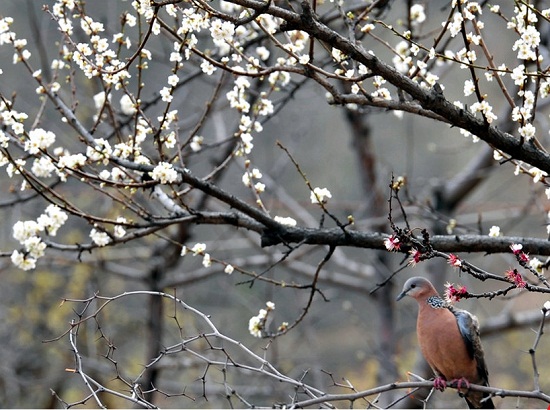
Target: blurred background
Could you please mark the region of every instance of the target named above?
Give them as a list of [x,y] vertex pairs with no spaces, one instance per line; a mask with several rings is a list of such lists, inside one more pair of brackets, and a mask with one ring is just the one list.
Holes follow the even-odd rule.
[[[319,286],[325,299],[317,294],[303,321],[289,333],[272,341],[251,336],[247,321],[270,301],[274,302],[273,325],[294,321],[307,305],[311,290],[277,286],[237,272],[228,275],[219,263],[205,269],[197,256],[179,257],[179,249],[165,239],[179,230],[185,230],[186,246],[204,242],[212,257],[287,284],[308,284],[328,249],[321,246],[303,246],[281,263],[284,246],[261,248],[258,234],[220,225],[169,226],[164,232],[127,243],[78,253],[51,250],[34,271],[21,271],[12,265],[8,254],[18,246],[11,233],[14,222],[38,217],[48,204],[43,198],[19,190],[20,180],[9,178],[3,170],[0,176],[1,247],[0,330],[0,401],[3,407],[56,408],[85,399],[88,393],[78,375],[74,373],[74,357],[67,335],[61,337],[86,304],[61,301],[65,298],[86,299],[96,294],[110,296],[133,290],[164,290],[209,316],[221,332],[265,357],[283,373],[328,392],[351,392],[334,383],[348,384],[357,391],[408,378],[408,371],[431,377],[418,352],[415,331],[417,309],[413,300],[393,303],[406,278],[429,275],[442,293],[444,282],[463,283],[475,294],[497,289],[503,285],[479,282],[436,259],[405,267],[383,286],[378,288],[407,262],[402,254],[341,247],[321,271]],[[407,177],[401,196],[410,226],[433,233],[486,233],[496,224],[506,236],[545,238],[548,203],[542,188],[525,175],[515,176],[513,164],[498,165],[484,142],[475,143],[456,129],[428,118],[367,107],[344,107],[329,105],[323,89],[313,82],[293,77],[295,89],[291,96],[283,90],[274,97],[277,113],[263,122],[263,131],[253,139],[252,166],[260,168],[267,191],[262,200],[272,215],[292,216],[300,226],[319,227],[322,211],[311,203],[309,190],[287,154],[276,143],[285,146],[313,186],[327,187],[333,195],[326,208],[344,222],[349,214],[355,218],[354,230],[390,232],[388,199],[392,177]],[[78,346],[89,374],[112,388],[127,388],[117,378],[135,379],[160,349],[177,344],[181,337],[199,334],[206,328],[202,318],[165,300],[161,305],[144,295],[117,299],[80,328]],[[457,305],[479,316],[491,386],[521,390],[533,390],[533,367],[529,351],[535,341],[545,295],[517,291],[500,298],[463,300]],[[289,401],[293,388],[255,373],[232,369],[227,373],[183,353],[164,356],[151,377],[159,391],[150,398],[159,407],[209,408],[246,406],[226,391],[229,384],[254,406],[268,406]],[[205,140],[203,151],[185,158],[187,168],[200,177],[210,172],[239,123],[223,96],[233,85],[229,74],[222,80],[220,70],[212,77],[201,76],[178,89],[171,106],[178,109],[181,132],[194,128],[220,80],[223,92],[201,130]],[[1,2],[0,15],[14,17],[13,31],[28,41],[32,65],[52,80],[51,60],[63,53],[63,39],[45,7],[53,8],[54,1]],[[75,132],[65,125],[51,103],[43,106],[28,73],[12,63],[13,49],[1,47],[1,95],[15,99],[17,110],[29,113],[29,124],[42,109],[39,125],[56,133],[57,143],[75,152],[85,152]],[[141,100],[150,102],[145,112],[154,119],[166,108],[157,96],[171,70],[172,39],[160,34],[146,45],[154,56],[139,80],[145,85]],[[58,82],[71,75],[75,90],[64,84],[60,95],[75,105],[77,116],[86,127],[94,127],[97,112],[92,97],[103,90],[100,82],[71,71],[61,73]],[[121,208],[110,197],[72,179],[58,190],[87,212],[114,217]],[[515,54],[510,48],[516,34],[503,28],[502,19],[488,12],[482,16],[489,45],[501,62],[514,62]],[[86,13],[105,24],[107,39],[120,30],[121,14],[132,9],[128,1],[96,0],[85,4]],[[470,73],[451,64],[435,67],[448,101],[463,100],[463,83]],[[254,204],[254,198],[242,183],[243,161],[231,161],[216,183],[229,192]],[[447,1],[433,1],[424,3],[428,18],[417,34],[427,44],[449,12]],[[459,256],[485,270],[499,274],[517,263],[512,255],[478,253]],[[70,218],[55,241],[66,244],[88,243],[91,226],[84,218]],[[382,61],[392,61],[391,49],[401,40],[377,25],[378,42],[365,37],[364,48],[373,50]],[[515,133],[506,104],[495,83],[482,83],[500,120],[498,127]],[[542,336],[536,352],[541,390],[550,389],[550,340]],[[427,407],[465,408],[465,403],[451,390],[432,396]],[[408,16],[405,2],[394,2],[377,17],[398,26]],[[476,183],[451,200],[446,194],[464,172],[476,178]],[[496,398],[497,407],[540,407],[542,402]],[[525,326],[497,326],[496,319],[520,314],[527,318]],[[109,120],[95,126],[94,137],[113,135]],[[130,404],[107,394],[102,397],[108,407],[126,407]],[[393,392],[380,396],[379,405],[387,405],[405,392]],[[220,341],[230,356],[246,362],[247,356]],[[543,104],[537,118],[541,130],[548,121],[548,113]],[[141,199],[154,214],[156,206],[145,191]],[[394,221],[403,227],[404,221],[394,201]],[[91,314],[103,302],[94,299],[84,314]],[[192,60],[183,72],[196,72],[199,60]],[[197,340],[196,348],[213,354],[203,340]],[[128,89],[137,90],[138,75],[134,72]],[[209,201],[206,209],[223,210],[221,203]],[[396,405],[411,407],[422,403],[408,399]],[[124,93],[113,89],[113,107]],[[512,13],[511,5],[501,1],[502,13]],[[75,30],[74,41],[87,41],[83,34]],[[327,217],[324,226],[335,226]],[[352,404],[367,407],[364,400]],[[83,406],[95,406],[92,399]]]

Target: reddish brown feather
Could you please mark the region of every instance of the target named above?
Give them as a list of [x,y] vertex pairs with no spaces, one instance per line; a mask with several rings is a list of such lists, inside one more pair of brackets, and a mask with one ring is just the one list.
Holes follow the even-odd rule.
[[457,324],[454,314],[446,308],[436,309],[431,307],[426,303],[421,303],[420,305],[417,323],[417,331],[419,343],[422,351],[425,358],[437,375],[441,376],[448,380],[457,379],[463,377],[476,384],[480,381],[477,373],[477,363],[475,359],[471,359]]
[[[397,301],[405,296],[411,296],[418,302],[419,310],[417,321],[417,330],[418,340],[424,357],[436,375],[450,381],[463,378],[472,383],[488,386],[488,374],[480,341],[477,326],[477,320],[468,316],[461,318],[463,326],[471,327],[464,330],[468,337],[464,337],[459,327],[455,313],[458,310],[445,307],[443,303],[430,303],[430,301],[436,300],[440,301],[437,291],[428,280],[420,277],[410,278],[405,284],[402,293],[398,296]],[[483,400],[487,396],[482,393],[460,389],[470,408],[494,408],[494,404],[490,398]],[[462,311],[458,316],[470,313]]]

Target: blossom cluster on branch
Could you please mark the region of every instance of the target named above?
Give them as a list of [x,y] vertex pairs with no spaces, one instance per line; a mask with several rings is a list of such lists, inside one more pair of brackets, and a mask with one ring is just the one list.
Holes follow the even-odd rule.
[[[409,11],[409,27],[402,30],[371,17],[369,8],[354,7],[346,13],[363,44],[381,40],[377,32],[387,31],[400,41],[391,49],[393,57],[387,65],[375,59],[375,53],[345,38],[320,22],[306,1],[302,4],[304,17],[299,21],[300,13],[274,4],[248,1],[230,2],[222,1],[218,10],[205,1],[157,3],[146,0],[132,2],[132,10],[124,11],[119,32],[109,37],[104,24],[87,14],[83,5],[75,1],[59,1],[46,11],[56,23],[62,39],[58,58],[52,61],[53,78],[45,79],[35,60],[26,40],[17,36],[12,18],[4,17],[1,22],[1,46],[14,48],[14,64],[24,66],[37,84],[36,91],[41,99],[48,98],[59,111],[60,119],[72,126],[84,144],[70,152],[53,132],[33,125],[28,113],[20,112],[4,93],[2,100],[2,118],[5,129],[0,137],[3,149],[0,160],[11,178],[21,174],[20,190],[46,189],[48,200],[77,217],[82,217],[68,199],[58,197],[47,188],[56,178],[66,182],[69,177],[102,190],[130,187],[130,201],[143,188],[155,183],[169,186],[171,200],[183,204],[180,172],[189,172],[186,159],[215,143],[212,138],[200,134],[201,122],[187,135],[181,135],[181,111],[173,108],[173,99],[193,75],[212,77],[218,70],[232,73],[233,83],[225,97],[238,119],[238,126],[228,143],[234,144],[225,161],[244,161],[243,184],[251,189],[258,205],[267,213],[261,197],[268,188],[258,167],[251,167],[254,135],[262,132],[262,121],[275,113],[274,97],[285,92],[302,77],[311,79],[327,90],[332,102],[344,102],[348,97],[335,89],[335,81],[348,83],[352,94],[362,97],[352,105],[385,105],[381,100],[394,101],[397,115],[419,105],[478,139],[493,143],[496,159],[516,164],[516,171],[531,175],[535,182],[544,180],[547,173],[538,166],[539,162],[518,159],[530,155],[532,150],[546,155],[538,139],[533,119],[537,104],[544,104],[549,86],[542,68],[544,59],[537,25],[548,23],[550,10],[539,10],[527,3],[516,3],[511,16],[497,5],[485,9],[478,2],[452,1],[450,15],[433,44],[421,42],[420,33],[427,21],[425,4],[414,4]],[[513,80],[519,101],[510,101],[510,119],[517,123],[517,144],[510,147],[509,135],[502,135],[498,144],[486,139],[496,118],[483,87],[487,84],[508,77]],[[463,122],[456,122],[439,107],[431,108],[426,100],[436,85],[442,94],[446,88],[436,73],[441,65],[456,66],[471,73],[464,83],[464,97],[477,97],[468,110],[473,114],[481,112],[482,122],[466,115],[466,99],[444,108],[461,114]],[[109,138],[95,137],[84,124],[78,109],[71,109],[63,96],[66,89],[80,84],[79,73],[89,80],[98,79],[104,90],[94,96],[96,111],[93,129],[109,124],[113,127]],[[517,38],[512,47],[517,53],[517,67],[506,63],[497,64],[499,55],[489,55],[484,33],[485,25],[482,18],[488,14],[496,15]],[[151,95],[140,79],[153,63],[149,44],[162,35],[172,41],[166,84]],[[144,215],[134,209],[132,219],[125,215],[106,221],[102,215],[90,215],[91,237],[98,247],[128,239],[112,234],[105,224],[117,225],[116,218],[125,218],[125,230],[139,231]],[[311,201],[323,203],[331,196],[329,190],[311,190]],[[156,118],[149,116],[147,109],[152,102],[162,102],[166,106]],[[267,79],[258,95],[250,95],[252,79]],[[443,45],[463,35],[464,46],[456,51]],[[388,88],[389,84],[410,94],[412,98],[403,100]],[[501,93],[508,98],[512,90],[500,80]],[[316,40],[329,46],[325,53],[314,45]],[[479,53],[485,53],[486,63],[480,62]],[[121,161],[132,162],[132,167],[124,166]],[[334,70],[326,70],[331,63],[337,66]],[[471,131],[484,123],[477,133]],[[13,257],[22,264],[21,257]]]
[[[35,270],[52,255],[77,262],[86,251],[98,256],[111,249],[127,249],[136,243],[146,245],[139,258],[155,265],[155,273],[195,259],[201,269],[241,275],[251,284],[261,280],[280,289],[307,290],[306,306],[291,325],[283,320],[275,333],[269,329],[276,307],[271,301],[249,320],[249,333],[256,337],[277,337],[301,322],[316,295],[328,299],[319,285],[326,262],[336,258],[355,281],[362,270],[337,251],[346,246],[404,254],[403,267],[414,267],[434,258],[444,259],[453,270],[496,285],[496,290],[476,294],[463,285],[448,282],[446,297],[452,303],[471,297],[490,299],[518,291],[550,293],[547,271],[550,252],[550,213],[548,108],[550,104],[550,10],[543,3],[525,0],[485,2],[453,0],[441,6],[418,0],[410,2],[317,0],[305,1],[235,0],[140,0],[112,2],[120,14],[116,24],[102,20],[102,12],[87,1],[57,0],[43,8],[57,38],[40,48],[22,36],[24,23],[6,15],[0,19],[0,49],[14,57],[2,60],[0,75],[0,174],[8,182],[2,196],[2,207],[22,206],[24,216],[11,224],[11,240],[2,246],[0,257],[23,271]],[[412,116],[426,118],[467,137],[459,142],[490,148],[490,166],[467,168],[449,183],[431,200],[419,200],[420,190],[403,176],[390,183],[390,209],[369,215],[389,215],[389,224],[370,220],[361,225],[336,193],[339,187],[327,182],[333,170],[330,163],[322,164],[328,175],[311,174],[301,154],[277,140],[277,134],[312,124],[272,124],[300,91],[308,87],[323,97],[310,102],[341,108],[350,117],[390,111],[396,122]],[[538,229],[528,236],[510,233],[495,223],[490,229],[464,228],[450,210],[474,188],[455,188],[478,184],[495,164],[531,189]],[[288,281],[267,275],[276,265],[305,260],[308,246],[329,248],[319,262],[307,262],[308,282]],[[495,272],[469,261],[465,253],[510,255],[510,268]],[[284,179],[278,163],[269,169],[264,148],[292,164],[292,181]],[[237,249],[235,238],[246,237],[248,245],[222,255],[212,243],[225,237],[230,249]],[[20,99],[8,76],[21,76],[32,93]],[[193,238],[193,228],[208,226],[213,239]],[[253,257],[260,247],[267,254],[258,273]],[[446,233],[432,233],[433,220],[445,225]],[[294,181],[298,181],[299,195],[287,194]],[[413,227],[408,220],[412,208],[417,216]],[[392,206],[396,198],[401,210],[399,218]]]

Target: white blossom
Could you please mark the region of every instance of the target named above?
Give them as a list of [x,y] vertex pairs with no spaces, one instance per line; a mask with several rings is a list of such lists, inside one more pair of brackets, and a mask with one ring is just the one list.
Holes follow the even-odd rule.
[[87,158],[83,154],[79,153],[79,154],[68,155],[64,155],[59,158],[58,162],[58,166],[60,169],[69,168],[75,169],[83,166],[86,164]]
[[[123,225],[115,225],[114,228],[114,236],[117,238],[121,238],[125,236],[126,234],[126,230]],[[121,224],[123,224],[127,222],[126,218],[122,217],[118,217],[116,221]]]
[[276,216],[275,215],[274,220],[277,222],[283,225],[288,226],[295,226],[297,225],[297,221],[294,219],[290,217],[286,217]]
[[169,60],[172,62],[180,62],[184,59],[183,58],[180,52],[174,51],[172,52],[171,52]]
[[178,84],[179,80],[179,77],[175,74],[168,76],[168,84],[173,87],[174,87]]
[[23,253],[19,252],[18,250],[14,250],[11,256],[11,260],[14,265],[21,269],[26,271],[30,270],[35,269],[36,265],[36,259],[27,256]]
[[249,331],[252,336],[260,338],[262,334],[262,319],[257,316],[253,316],[249,321]]
[[532,140],[535,137],[536,133],[536,128],[530,123],[528,123],[518,129],[519,134],[523,137],[528,141]]
[[538,183],[539,181],[547,176],[547,172],[543,171],[536,167],[532,167],[534,168],[529,169],[529,174],[532,176],[533,180],[534,183]]
[[411,20],[414,24],[418,24],[423,23],[426,19],[426,15],[424,10],[424,6],[421,4],[415,4],[411,6],[409,14]]
[[32,258],[37,259],[44,256],[44,250],[46,249],[46,245],[39,236],[32,236],[25,240],[23,246],[24,244],[25,249],[29,254]]
[[464,94],[465,96],[469,96],[475,92],[475,86],[473,81],[471,80],[466,80],[464,83]]
[[540,273],[542,271],[543,263],[538,258],[534,257],[529,260],[529,266],[534,269]]
[[205,267],[210,267],[212,262],[211,263],[211,258],[209,253],[205,253],[202,260],[202,265]]
[[173,98],[172,94],[171,93],[171,88],[165,87],[163,87],[160,91],[160,93],[162,101],[167,102],[171,102]]
[[67,213],[62,210],[58,205],[51,204],[45,209],[44,213],[37,218],[37,222],[41,230],[45,230],[51,236],[56,236],[58,229],[67,221],[68,217]]
[[196,152],[201,151],[204,138],[201,136],[194,136],[191,141],[190,143],[190,147],[192,151]]
[[229,42],[233,40],[234,32],[235,32],[235,28],[234,24],[228,21],[223,21],[219,19],[215,19],[211,21],[210,31],[211,35],[214,41],[225,41]]
[[249,187],[253,185],[252,184],[251,180],[254,179],[260,179],[262,178],[262,174],[259,169],[255,168],[251,169],[253,170],[246,170],[242,177],[242,181],[244,185]]
[[7,148],[10,140],[9,136],[5,134],[1,129],[0,132],[0,147]]
[[496,226],[492,226],[489,231],[489,233],[488,235],[492,237],[496,237],[501,236],[500,227]]
[[36,177],[43,178],[49,178],[56,169],[56,168],[51,159],[47,156],[43,156],[34,160],[31,171]]
[[100,231],[94,228],[95,229],[92,229],[89,235],[93,242],[97,245],[101,247],[108,245],[111,241],[111,239],[107,233],[105,232]]
[[56,137],[54,133],[40,128],[33,129],[28,134],[29,139],[25,143],[25,150],[31,154],[36,154],[42,149],[46,149],[50,146],[55,142]]
[[489,124],[493,122],[494,120],[498,118],[494,113],[492,110],[493,110],[492,106],[485,100],[484,100],[480,102],[476,102],[472,104],[471,109],[474,112],[480,112],[482,113]]
[[121,110],[124,115],[126,115],[130,116],[135,114],[137,110],[135,105],[130,96],[126,94],[125,94],[121,97],[120,102],[120,104]]
[[264,61],[266,61],[269,57],[270,56],[270,52],[266,47],[262,46],[256,48],[256,52],[260,59]]
[[155,181],[159,181],[163,184],[171,183],[176,181],[178,177],[178,173],[173,167],[172,165],[166,162],[160,162],[149,174]]
[[202,72],[208,75],[212,75],[216,70],[216,67],[206,60],[203,60],[200,66]]
[[322,203],[326,203],[332,196],[330,192],[327,188],[323,188],[317,187],[310,193],[310,197],[311,203],[315,204]]
[[203,254],[206,249],[206,244],[204,243],[196,243],[191,249],[194,255]]
[[375,29],[375,25],[371,23],[369,23],[364,25],[361,27],[361,31],[364,33],[369,33]]
[[527,78],[525,74],[525,66],[522,64],[512,70],[511,78],[514,80],[515,85],[522,86],[525,79]]
[[105,164],[108,163],[108,160],[112,153],[112,149],[109,142],[103,138],[99,138],[94,140],[94,146],[88,146],[86,152],[86,156],[92,161],[101,161]]
[[31,220],[25,221],[17,221],[12,228],[13,232],[13,238],[17,240],[19,243],[23,244],[29,238],[37,235],[43,228],[35,221]]
[[176,143],[177,143],[176,134],[174,131],[171,131],[163,137],[163,142],[166,147],[170,149],[175,147]]

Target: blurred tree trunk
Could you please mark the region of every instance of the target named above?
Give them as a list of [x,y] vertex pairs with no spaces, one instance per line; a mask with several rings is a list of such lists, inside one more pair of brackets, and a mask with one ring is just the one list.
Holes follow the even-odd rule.
[[[358,162],[365,202],[362,208],[363,216],[380,220],[385,220],[381,218],[388,213],[383,189],[378,182],[376,168],[376,160],[368,114],[348,109],[346,113],[346,118],[351,130],[351,135]],[[377,381],[378,385],[394,382],[397,378],[397,367],[395,362],[396,342],[394,312],[394,288],[391,281],[374,293],[377,306],[376,313],[377,318],[376,322],[378,327],[376,334],[378,338],[377,346],[378,368]],[[376,269],[376,276],[377,282],[384,282],[391,272],[390,263],[387,253],[378,251],[375,255],[374,265]],[[371,228],[382,232],[387,230],[387,223],[381,223],[377,226]],[[388,395],[385,400],[393,401]]]
[[[181,258],[181,249],[178,243],[186,243],[193,237],[193,224],[185,223],[180,223],[177,229],[172,236],[172,241],[160,242],[156,247],[154,251],[152,260],[155,261],[147,276],[148,279],[146,285],[148,289],[156,291],[168,291],[161,286],[168,272],[177,266]],[[160,354],[164,346],[162,342],[163,330],[163,323],[165,319],[164,310],[162,299],[151,295],[149,299],[149,306],[147,322],[146,362],[149,362]],[[158,385],[157,381],[160,379],[160,372],[156,366],[153,366],[144,373],[142,385],[143,389],[147,391]],[[209,195],[201,194],[196,200],[196,209],[202,210],[207,208],[207,204],[210,199]],[[228,144],[219,157],[215,159],[214,163],[220,164],[235,148],[234,144]],[[222,171],[211,177],[211,182],[216,182],[224,175]],[[146,394],[144,398],[152,403],[154,394]]]
[[[166,273],[177,264],[180,258],[181,248],[174,243],[185,243],[190,237],[190,232],[188,224],[183,223],[178,226],[178,230],[173,236],[173,242],[167,243],[162,242],[157,245],[153,253],[153,266],[149,272],[146,285],[148,290],[157,291],[164,291],[160,285],[165,277]],[[145,357],[146,363],[150,362],[162,352],[163,348],[163,325],[165,318],[163,302],[162,298],[151,296],[149,300],[147,324],[147,331]],[[160,371],[157,366],[152,366],[144,372],[141,386],[144,391],[152,390],[159,385],[158,381],[160,376]],[[149,393],[144,395],[147,401],[154,402],[154,393]]]
[[[432,203],[434,215],[441,215],[441,219],[434,220],[431,229],[432,235],[444,235],[448,234],[447,230],[448,222],[455,214],[457,208],[471,192],[475,190],[487,177],[489,168],[494,165],[493,150],[488,146],[483,146],[478,155],[472,159],[462,172],[446,182],[434,187],[432,195],[433,199]],[[445,273],[448,267],[444,259],[437,259],[426,265],[427,273],[429,278],[437,289],[441,290],[444,286],[445,280]],[[434,378],[433,372],[423,357],[419,348],[417,346],[416,361],[413,372],[427,379]],[[430,389],[421,389],[415,393],[414,398],[409,397],[400,404],[404,408],[422,408],[422,402],[428,395]]]
[[[453,217],[457,208],[469,194],[473,191],[486,179],[489,168],[494,165],[493,150],[490,146],[482,146],[479,154],[466,165],[463,171],[451,179],[434,187],[432,203],[434,214],[442,215],[444,219],[434,221],[431,231],[433,235],[446,234],[448,220]],[[383,190],[377,180],[376,167],[376,157],[372,141],[372,134],[368,115],[354,110],[346,110],[346,118],[350,127],[353,144],[357,156],[363,191],[365,195],[364,213],[366,217],[384,217],[388,212]],[[376,292],[378,334],[378,346],[379,370],[377,377],[377,384],[391,383],[399,378],[395,361],[396,345],[394,300],[395,292],[392,280]],[[438,260],[427,265],[427,272],[430,279],[439,290],[443,287],[446,265],[443,260]],[[380,282],[384,281],[392,271],[386,252],[377,252],[376,274]],[[418,350],[414,373],[430,378],[434,375]],[[399,404],[407,408],[419,407],[422,403],[418,400],[426,397],[429,391],[426,389],[415,394],[415,400],[408,399]],[[378,231],[387,231],[387,223],[372,228]]]

